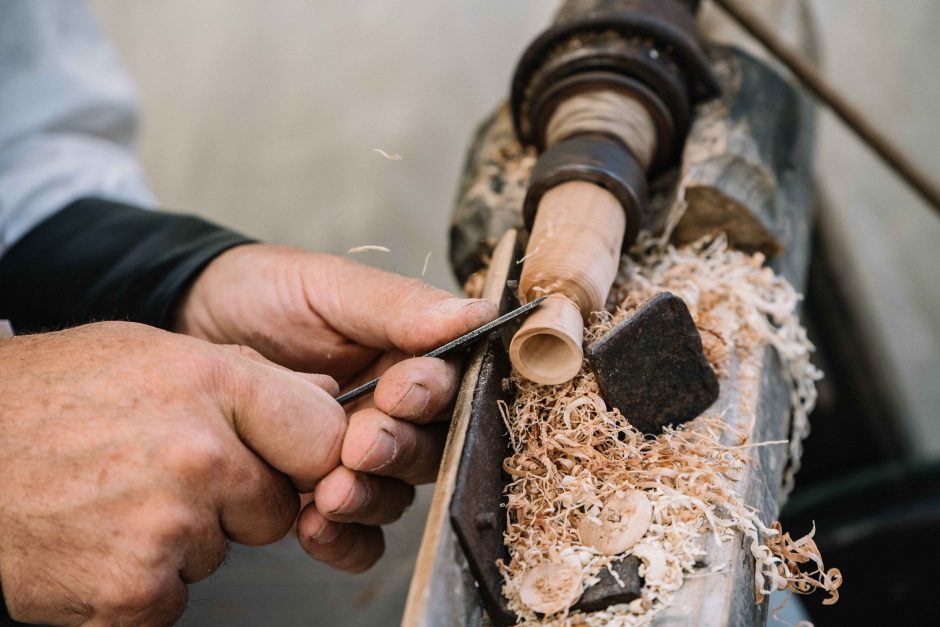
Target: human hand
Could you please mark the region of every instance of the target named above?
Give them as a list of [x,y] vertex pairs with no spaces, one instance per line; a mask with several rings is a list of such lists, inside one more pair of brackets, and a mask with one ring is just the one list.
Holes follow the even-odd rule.
[[188,583],[208,577],[224,559],[228,539],[253,546],[276,541],[290,529],[299,509],[298,492],[308,491],[339,464],[347,417],[332,397],[339,387],[329,376],[297,374],[272,364],[250,349],[213,344],[131,323],[97,323],[57,333],[26,336],[0,341],[0,580],[8,610],[14,619],[47,624],[134,625],[174,624],[186,605]]
[[379,525],[395,521],[413,498],[413,485],[433,481],[444,445],[447,425],[440,422],[457,388],[457,365],[436,358],[405,358],[425,352],[496,317],[496,306],[486,301],[460,299],[415,280],[373,269],[343,258],[268,245],[246,245],[229,250],[214,260],[198,278],[180,304],[173,329],[214,342],[244,344],[253,347],[269,359],[299,371],[328,373],[347,386],[382,375],[372,398],[349,406],[349,425],[342,451],[342,464],[317,484],[313,502],[304,508],[297,523],[301,545],[312,556],[344,570],[359,571],[371,566],[385,549]]

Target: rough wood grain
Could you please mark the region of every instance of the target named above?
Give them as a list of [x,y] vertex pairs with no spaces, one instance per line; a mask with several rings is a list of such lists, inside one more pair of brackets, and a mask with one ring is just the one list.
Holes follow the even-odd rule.
[[770,257],[779,256],[796,233],[790,232],[788,215],[811,203],[812,189],[807,183],[811,170],[813,114],[804,97],[791,83],[746,53],[727,47],[712,49],[712,68],[724,88],[722,97],[700,107],[684,150],[680,177],[683,196],[688,207],[672,235],[675,243],[687,243],[716,230],[724,230],[733,246],[748,251],[759,251]]

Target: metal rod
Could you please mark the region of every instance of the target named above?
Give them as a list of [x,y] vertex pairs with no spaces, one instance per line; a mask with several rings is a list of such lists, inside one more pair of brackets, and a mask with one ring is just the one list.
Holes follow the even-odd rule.
[[908,184],[940,215],[940,187],[910,159],[861,112],[851,104],[800,54],[783,41],[775,32],[736,0],[713,0],[720,7],[782,62],[819,100],[823,102],[878,155],[901,178]]
[[[542,296],[503,315],[494,320],[479,327],[423,355],[425,357],[441,357],[450,353],[458,348],[465,346],[487,335],[491,332],[516,319],[526,315],[546,300],[548,296]],[[336,401],[342,405],[356,399],[373,390],[379,382],[381,378],[376,378],[337,397]]]

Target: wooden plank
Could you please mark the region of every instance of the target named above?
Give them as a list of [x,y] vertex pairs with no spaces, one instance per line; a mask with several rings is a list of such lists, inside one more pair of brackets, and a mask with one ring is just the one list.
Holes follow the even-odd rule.
[[[701,574],[686,579],[669,607],[655,618],[653,625],[698,625],[702,627],[723,627],[767,624],[768,602],[756,604],[754,581],[754,561],[741,533],[731,542],[716,544],[710,533],[706,538],[706,555],[697,566]],[[750,435],[749,442],[762,442],[786,439],[788,435],[789,393],[780,364],[774,352],[769,348],[762,352],[748,355],[742,360],[733,356],[729,365],[729,379],[723,382],[722,391],[716,406],[724,411],[728,423]],[[780,481],[786,459],[786,449],[783,445],[750,448],[750,461],[744,474],[736,486],[736,491],[748,505],[758,508],[765,524],[775,520],[779,509]],[[741,371],[759,372],[761,376],[749,385],[742,385]],[[732,445],[737,444],[729,433],[723,443]],[[756,406],[756,418],[746,410]]]

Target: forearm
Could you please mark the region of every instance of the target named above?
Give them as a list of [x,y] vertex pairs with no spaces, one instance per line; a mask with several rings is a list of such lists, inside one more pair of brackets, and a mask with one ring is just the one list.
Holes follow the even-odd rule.
[[243,236],[194,217],[147,211],[112,201],[91,198],[76,201],[39,224],[23,237],[0,258],[0,317],[9,319],[18,333],[55,329],[98,320],[128,320],[166,328],[173,305],[195,276],[215,257],[230,248],[251,241]]

